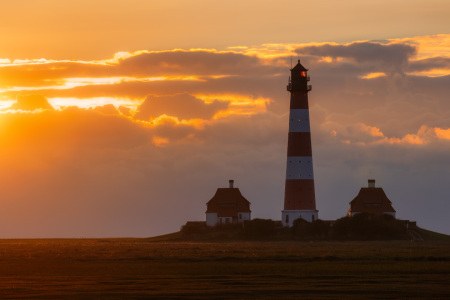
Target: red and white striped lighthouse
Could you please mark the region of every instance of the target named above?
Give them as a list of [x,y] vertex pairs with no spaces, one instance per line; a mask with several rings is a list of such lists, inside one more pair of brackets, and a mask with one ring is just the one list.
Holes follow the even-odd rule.
[[287,157],[286,180],[285,187],[284,209],[282,212],[282,222],[284,226],[292,226],[294,220],[301,218],[310,222],[318,219],[318,211],[316,210],[313,169],[311,138],[310,128],[308,98],[308,93],[311,89],[311,86],[307,84],[309,80],[307,73],[308,70],[301,65],[299,60],[296,66],[291,69],[291,76],[287,88],[290,93],[290,106],[289,127]]

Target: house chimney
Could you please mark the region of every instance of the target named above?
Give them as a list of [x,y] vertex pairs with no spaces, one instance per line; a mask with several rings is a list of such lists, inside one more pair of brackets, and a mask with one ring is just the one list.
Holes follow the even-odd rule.
[[229,180],[229,188],[233,188],[234,180]]
[[371,188],[375,188],[375,179],[369,179],[368,182],[368,187]]

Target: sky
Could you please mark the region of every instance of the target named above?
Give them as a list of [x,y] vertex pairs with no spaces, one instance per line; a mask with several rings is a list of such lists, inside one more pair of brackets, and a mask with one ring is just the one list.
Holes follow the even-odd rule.
[[397,212],[397,218],[417,221],[419,227],[450,234],[450,193],[447,187],[450,179],[450,2],[441,0],[313,1],[239,1],[171,0],[165,1],[121,0],[35,1],[20,0],[2,3],[0,52],[0,238],[71,237],[146,237],[177,231],[187,221],[205,221],[206,203],[219,187],[227,187],[230,178],[251,203],[252,217],[280,220],[283,207],[290,93],[286,91],[290,66],[300,59],[311,75],[309,101],[317,208],[321,219],[330,220],[346,216],[350,202],[369,179],[376,179],[376,186],[383,188]]

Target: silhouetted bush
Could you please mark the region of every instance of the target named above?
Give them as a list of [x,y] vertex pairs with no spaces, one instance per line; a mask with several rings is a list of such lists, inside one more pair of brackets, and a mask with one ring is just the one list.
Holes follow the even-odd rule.
[[243,231],[244,237],[248,239],[262,239],[269,238],[274,236],[276,232],[276,224],[273,220],[267,219],[254,219],[244,222]]
[[233,240],[240,239],[240,238],[242,234],[242,224],[219,224],[213,227],[208,227],[209,230],[208,233],[207,239],[212,240]]
[[330,230],[330,226],[329,222],[327,222],[320,220],[316,220],[312,222],[309,222],[303,219],[299,218],[294,221],[291,229],[292,235],[294,239],[308,239],[313,238],[317,239],[326,238],[328,235]]
[[307,238],[311,237],[311,230],[312,228],[311,223],[301,218],[297,218],[299,219],[294,220],[293,224],[291,228],[292,236],[295,238]]
[[311,235],[317,238],[324,238],[328,236],[330,231],[330,223],[319,219],[314,221],[311,224]]
[[205,222],[187,222],[180,230],[182,238],[190,240],[205,240],[210,241],[231,240],[240,239],[242,235],[242,224],[219,224],[215,226],[211,227],[207,226]]
[[389,215],[377,215],[362,213],[357,214],[352,217],[344,217],[339,219],[334,222],[333,227],[331,222],[327,221],[318,220],[310,222],[300,218],[295,220],[292,227],[283,227],[279,221],[275,221],[268,219],[257,219],[246,221],[242,224],[222,224],[212,227],[208,227],[205,222],[188,222],[181,229],[181,235],[184,239],[213,241],[238,240],[246,239],[249,240],[287,240],[291,239],[300,240],[308,240],[312,239],[321,240],[328,239],[351,240],[378,240],[409,239],[404,223]]
[[335,223],[332,230],[332,236],[339,239],[349,239],[368,240],[391,239],[401,239],[408,238],[403,224],[392,216],[386,214],[380,215],[376,215],[365,213],[361,213],[350,217],[349,216],[338,219]]
[[182,226],[180,231],[183,238],[198,238],[205,235],[208,229],[205,222],[187,222],[186,224]]

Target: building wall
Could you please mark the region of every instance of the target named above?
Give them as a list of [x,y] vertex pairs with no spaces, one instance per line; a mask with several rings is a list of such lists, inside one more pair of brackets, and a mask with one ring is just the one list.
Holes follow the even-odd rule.
[[387,214],[393,216],[395,218],[396,217],[396,213],[394,212],[384,212],[384,214]]
[[311,222],[318,219],[318,211],[316,210],[283,210],[282,213],[282,222],[283,226],[287,226],[292,227],[293,223],[296,219],[301,218],[309,222]]
[[233,223],[233,218],[231,217],[220,217],[218,218],[219,220],[218,224],[233,224],[234,222]]
[[215,226],[219,224],[225,224],[242,223],[247,220],[251,220],[251,213],[249,212],[240,212],[239,211],[237,219],[236,217],[218,217],[217,213],[206,213],[206,225],[211,227]]
[[242,223],[247,220],[251,220],[251,213],[249,212],[239,212],[238,215],[238,223]]
[[[396,217],[396,213],[394,212],[383,212],[383,214],[385,214],[393,216],[395,219]],[[349,213],[350,217],[351,217],[357,214],[362,213],[360,212],[351,212]]]
[[211,227],[217,225],[219,221],[217,214],[218,213],[206,213],[206,225]]

